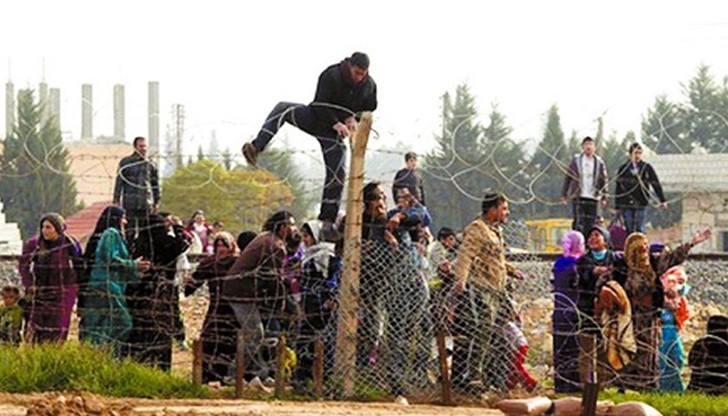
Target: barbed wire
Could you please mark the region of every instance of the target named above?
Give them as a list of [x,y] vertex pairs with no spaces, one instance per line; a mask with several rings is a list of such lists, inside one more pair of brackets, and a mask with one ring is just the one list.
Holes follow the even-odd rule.
[[[580,328],[598,323],[595,316],[581,313],[570,299],[555,295],[576,320],[570,330],[550,331],[549,315],[556,314],[550,293],[551,265],[539,262],[532,253],[517,254],[516,263],[528,277],[523,281],[511,280],[501,292],[471,287],[462,296],[453,295],[454,277],[432,266],[434,246],[425,251],[424,244],[408,236],[412,230],[396,230],[402,234],[396,243],[386,239],[365,239],[362,243],[362,280],[359,294],[356,387],[361,394],[403,395],[424,401],[439,400],[443,379],[451,379],[458,393],[468,396],[490,391],[545,390],[557,385],[557,390],[574,391],[581,388],[585,380],[573,377],[581,360],[604,362],[596,347],[579,344]],[[165,369],[192,367],[192,360],[186,342],[199,337],[202,344],[202,381],[235,385],[238,344],[242,335],[247,386],[271,392],[280,378],[298,393],[314,393],[314,378],[323,378],[327,393],[335,396],[337,388],[333,379],[333,344],[336,338],[337,280],[334,264],[342,261],[340,253],[322,247],[328,266],[318,263],[319,257],[305,257],[314,245],[288,251],[285,274],[257,265],[276,260],[274,255],[258,257],[256,266],[234,277],[227,274],[232,257],[206,259],[198,268],[180,269],[176,263],[183,251],[172,253],[160,243],[147,254],[151,258],[164,254],[171,258],[142,273],[121,296],[128,309],[132,335],[116,340],[119,353]],[[533,167],[528,162],[509,177],[495,159],[497,147],[508,139],[495,143],[489,153],[473,158],[456,150],[454,131],[451,138],[452,159],[443,165],[433,165],[440,173],[457,162],[464,167],[446,176],[428,171],[426,179],[443,181],[475,202],[483,198],[460,185],[457,179],[471,172],[528,193],[527,197],[507,197],[517,205],[539,202],[549,206],[561,203],[539,195],[533,187],[551,166],[562,176],[567,175],[567,161],[557,157],[566,144],[552,151],[537,147],[550,161],[523,183],[514,182]],[[691,303],[728,300],[722,277],[728,276],[723,264],[687,264],[689,276],[707,287],[690,296]],[[181,193],[217,188],[244,210],[264,210],[274,206],[274,199],[238,201],[245,193],[216,180],[217,165],[181,185]],[[35,333],[53,329],[33,320],[32,311],[43,310],[44,301],[57,303],[44,312],[57,316],[71,311],[61,309],[60,301],[74,285],[46,286],[47,292],[37,291],[41,284],[35,284],[35,298],[29,300],[27,322],[32,322]],[[44,169],[56,175],[72,176],[77,182],[107,179],[110,187],[117,172],[69,174],[52,165],[48,157],[62,148],[60,144],[40,158],[25,145],[24,149],[33,165],[31,176]],[[505,223],[503,233],[510,247],[528,247],[531,239],[521,223]],[[554,345],[549,352],[549,334],[572,339],[564,360],[553,362]],[[108,307],[77,306],[81,339],[87,339],[84,318],[94,314],[109,316]],[[233,279],[249,282],[250,294],[224,298],[224,287]],[[319,194],[326,184],[314,178],[300,178],[295,185],[305,185],[307,194]],[[680,378],[683,363],[649,345],[656,358],[668,359]],[[319,160],[319,150],[303,151],[285,149],[283,154]],[[398,168],[384,168],[372,177],[388,184]],[[722,212],[726,209],[712,204],[698,206],[700,217]],[[72,156],[69,161],[114,161],[116,156]],[[402,156],[411,149],[373,149],[369,154]],[[624,374],[611,370],[606,381],[618,386]],[[695,189],[687,189],[667,200],[671,203],[679,202]],[[292,184],[288,177],[281,177],[261,185]],[[111,195],[109,191],[83,191],[82,196]],[[455,264],[460,253],[451,249],[448,263]],[[437,350],[436,335],[444,338],[445,351]],[[315,362],[321,358],[321,376],[315,376]],[[194,155],[160,155],[161,160]],[[191,288],[205,285],[207,289],[194,294]],[[95,293],[104,301],[111,301],[107,293]],[[360,242],[345,242],[345,251]],[[207,266],[212,269],[207,277],[200,276]],[[696,325],[691,328],[691,335],[703,330]],[[18,285],[18,277],[10,273],[12,281]],[[660,381],[649,379],[645,387]],[[188,212],[201,207],[186,206]],[[479,212],[466,213],[475,219]],[[448,355],[443,364],[439,354]],[[612,175],[610,185],[618,179]]]

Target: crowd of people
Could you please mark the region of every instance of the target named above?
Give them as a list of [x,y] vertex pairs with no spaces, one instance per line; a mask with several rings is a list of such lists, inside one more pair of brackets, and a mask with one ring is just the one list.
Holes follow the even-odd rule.
[[[208,226],[203,210],[196,210],[186,223],[171,213],[161,212],[157,169],[146,157],[147,146],[144,137],[134,139],[134,153],[120,161],[112,203],[102,212],[84,249],[66,230],[64,219],[54,212],[41,216],[37,234],[25,243],[19,265],[22,289],[12,285],[2,288],[3,306],[0,310],[0,334],[3,343],[61,343],[67,339],[74,306],[79,318],[79,339],[105,348],[115,355],[170,370],[174,343],[186,344],[179,301],[206,286],[210,302],[201,331],[204,382],[232,383],[239,340],[244,342],[245,381],[265,387],[275,375],[276,346],[286,340],[291,382],[297,393],[310,392],[317,346],[322,345],[324,379],[332,374],[339,284],[344,266],[343,220],[338,215],[344,176],[344,140],[356,127],[358,113],[376,109],[376,84],[368,75],[369,57],[359,52],[323,70],[313,104],[305,105],[282,102],[276,106],[255,140],[242,147],[245,158],[252,166],[283,123],[288,122],[315,136],[321,145],[327,169],[319,218],[299,225],[287,210],[273,213],[259,231],[245,231],[234,237],[219,220]],[[432,346],[436,334],[452,340],[449,375],[455,390],[469,394],[522,388],[532,392],[539,384],[524,365],[529,348],[514,297],[514,283],[525,276],[508,260],[503,228],[511,214],[506,196],[488,192],[482,200],[481,212],[460,232],[441,226],[433,239],[433,219],[427,208],[417,154],[408,151],[404,168],[396,173],[391,190],[394,204],[387,204],[387,192],[379,181],[364,185],[356,364],[358,374],[379,374],[392,395],[404,403],[411,390],[425,388],[439,379]],[[710,230],[700,231],[688,242],[674,248],[647,241],[645,212],[653,191],[662,208],[667,204],[654,169],[642,159],[642,147],[634,143],[629,150],[630,160],[618,169],[616,206],[629,234],[619,252],[610,246],[610,232],[597,222],[600,203],[607,205],[607,166],[595,152],[594,139],[585,137],[581,152],[571,160],[562,189],[563,201],[573,203],[573,229],[562,239],[563,253],[553,266],[554,309],[553,316],[554,388],[558,393],[580,391],[589,383],[622,389],[684,391],[681,375],[685,354],[679,333],[688,318],[686,273],[682,266],[691,248],[710,238]],[[708,323],[708,336],[695,344],[689,354],[692,377],[688,389],[728,394],[728,318],[714,315]],[[191,253],[204,255],[194,269],[186,256]]]
[[[138,184],[120,192],[120,200],[103,211],[84,250],[75,238],[67,234],[63,217],[52,212],[41,217],[37,234],[26,241],[19,264],[22,287],[3,287],[2,341],[10,344],[66,341],[74,305],[79,317],[79,339],[105,347],[118,357],[127,357],[169,371],[175,341],[184,346],[185,334],[179,304],[180,293],[190,296],[206,284],[210,303],[201,331],[204,382],[230,383],[234,378],[235,353],[240,335],[245,342],[246,381],[263,385],[275,377],[275,346],[285,337],[294,362],[289,381],[298,392],[310,391],[317,341],[323,345],[324,378],[332,372],[339,281],[343,268],[343,240],[327,241],[323,220],[311,220],[298,227],[289,211],[274,212],[259,232],[245,231],[235,238],[219,221],[210,227],[200,209],[185,222],[170,213],[159,213],[150,192],[144,207],[141,198],[129,198],[143,214],[129,225],[124,192],[140,192]],[[519,386],[530,391],[539,386],[524,365],[528,347],[512,292],[513,282],[524,277],[507,259],[502,227],[510,216],[508,200],[501,194],[486,194],[480,214],[460,233],[442,226],[433,239],[430,228],[434,220],[421,200],[423,188],[414,152],[405,154],[406,167],[396,174],[391,191],[396,200],[392,207],[387,204],[387,193],[380,182],[370,182],[363,189],[360,302],[356,365],[361,374],[381,373],[392,395],[404,400],[409,392],[437,382],[432,344],[436,334],[445,334],[452,342],[449,374],[458,392],[506,391]],[[596,223],[582,233],[584,211],[576,208],[575,229],[562,237],[563,254],[553,266],[554,307],[553,318],[554,389],[558,392],[580,391],[589,381],[622,389],[684,391],[681,372],[686,356],[679,333],[688,317],[686,296],[689,290],[683,263],[692,247],[710,238],[710,230],[699,231],[690,241],[674,248],[652,243],[638,230],[628,235],[623,252],[611,249],[609,231]],[[719,373],[728,368],[721,345],[728,337],[724,317],[716,316],[710,319],[707,337],[698,342],[688,356],[693,375],[689,389],[724,393],[728,384]],[[204,255],[194,271],[185,257],[192,252]],[[144,175],[136,177],[150,186]]]

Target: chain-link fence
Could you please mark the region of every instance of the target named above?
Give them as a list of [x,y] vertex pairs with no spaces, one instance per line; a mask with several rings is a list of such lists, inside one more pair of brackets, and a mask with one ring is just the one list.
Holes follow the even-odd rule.
[[[343,266],[342,251],[354,245],[361,247],[360,286],[357,299],[358,326],[354,342],[356,354],[354,377],[355,396],[361,398],[405,397],[424,402],[441,402],[445,393],[457,404],[489,391],[505,393],[512,390],[579,391],[579,355],[587,346],[578,342],[582,326],[559,327],[552,286],[553,258],[528,254],[509,255],[509,259],[524,275],[522,280],[512,279],[500,290],[471,283],[461,295],[454,292],[453,270],[442,264],[456,263],[457,251],[433,245],[427,252],[415,243],[372,238],[338,247],[322,242],[288,255],[274,251],[276,240],[262,238],[260,254],[251,269],[231,277],[227,269],[241,258],[202,256],[190,278],[175,281],[176,267],[159,265],[139,275],[141,280],[127,286],[123,294],[132,327],[126,335],[104,340],[85,337],[84,320],[92,313],[118,319],[120,312],[108,295],[109,307],[94,310],[88,303],[76,309],[68,339],[77,339],[80,316],[80,338],[103,344],[115,342],[119,356],[128,355],[141,362],[191,374],[200,381],[276,393],[283,397],[294,394],[340,397],[341,383],[334,372],[340,277]],[[696,259],[685,263],[692,289],[687,296],[691,317],[682,329],[682,357],[661,344],[651,345],[656,360],[668,361],[685,383],[695,368],[683,368],[688,353],[697,344],[704,364],[710,366],[712,342],[704,340],[707,318],[724,313],[728,294],[726,263],[720,258]],[[14,258],[2,262],[3,284],[19,284]],[[28,304],[27,320],[44,305],[36,299]],[[622,373],[613,371],[611,379],[618,388]],[[269,273],[280,263],[286,274]],[[225,296],[226,288],[235,288],[236,297]],[[576,311],[577,320],[595,320]],[[111,325],[108,334],[126,328]],[[662,323],[661,342],[667,340]]]

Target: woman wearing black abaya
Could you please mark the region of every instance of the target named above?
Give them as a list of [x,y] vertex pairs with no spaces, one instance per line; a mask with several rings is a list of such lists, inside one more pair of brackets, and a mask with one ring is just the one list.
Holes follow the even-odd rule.
[[126,292],[127,301],[133,320],[133,327],[129,339],[128,354],[141,363],[153,365],[167,371],[171,368],[173,339],[184,338],[184,328],[181,318],[179,306],[179,290],[175,283],[176,261],[179,256],[186,251],[190,244],[190,239],[182,227],[174,223],[170,215],[155,214],[150,216],[148,226],[141,230],[134,246],[133,258],[142,258],[151,260],[152,267],[139,282],[128,286]]

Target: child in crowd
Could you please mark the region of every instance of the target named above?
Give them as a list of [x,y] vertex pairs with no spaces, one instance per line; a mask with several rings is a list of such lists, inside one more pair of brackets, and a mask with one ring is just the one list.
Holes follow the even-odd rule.
[[15,286],[9,285],[2,288],[2,297],[3,303],[0,307],[0,343],[4,344],[19,345],[21,338],[21,333],[23,322],[23,310],[19,304],[20,296],[20,290]]
[[507,321],[503,328],[505,338],[508,342],[508,346],[512,351],[512,365],[511,370],[508,376],[507,386],[509,390],[514,388],[519,384],[523,386],[527,391],[532,392],[538,385],[537,381],[528,371],[524,366],[529,347],[528,342],[521,328],[522,323],[520,318],[515,310],[515,306],[512,301],[508,301],[511,310],[506,313],[512,318]]
[[660,379],[660,391],[684,392],[685,388],[680,376],[685,360],[685,352],[680,333],[689,316],[685,297],[690,288],[686,282],[687,277],[683,266],[674,266],[666,271],[660,278],[664,289],[664,307],[661,312],[661,324],[662,336],[659,359]]

